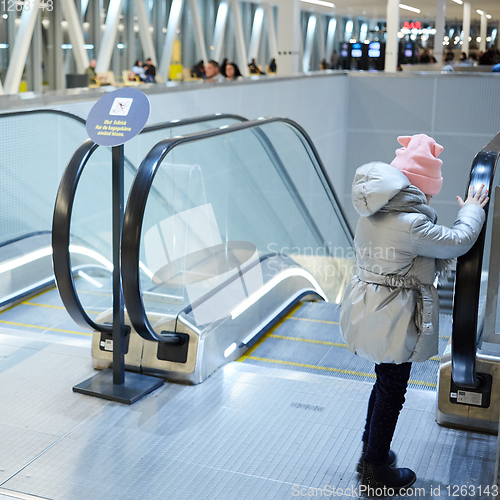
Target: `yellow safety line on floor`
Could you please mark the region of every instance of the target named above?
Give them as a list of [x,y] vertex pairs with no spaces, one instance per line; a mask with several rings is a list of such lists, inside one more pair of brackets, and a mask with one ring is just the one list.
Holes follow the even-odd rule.
[[[279,364],[304,368],[307,368],[345,374],[372,378],[376,378],[376,375],[371,373],[359,372],[354,371],[322,366],[299,363],[295,362],[263,358],[252,356],[246,356],[246,359]],[[438,386],[434,383],[410,379],[408,382],[417,385],[422,385],[435,388]]]
[[339,325],[339,322],[330,321],[326,320],[322,320],[307,318],[297,317],[293,317],[289,319],[296,320],[306,321],[313,322],[324,323],[328,324]]
[[274,331],[275,331],[288,319],[302,306],[302,303],[299,303],[286,315],[281,319],[267,332],[249,349],[236,361],[242,362],[250,356],[265,340],[271,336]]
[[[16,307],[21,303],[17,302],[12,305],[0,311],[0,314],[2,314]],[[55,289],[56,289],[56,287],[52,287],[52,288],[43,291],[39,293],[32,297],[30,298],[32,299],[36,298],[46,293]]]
[[[57,309],[61,310],[65,310],[67,309],[63,306],[59,306],[43,304],[36,303],[26,301],[22,302],[21,303],[21,304],[33,306],[43,307]],[[104,311],[99,311],[85,310],[86,313],[99,314]]]
[[24,327],[30,328],[41,329],[51,331],[81,335],[88,336],[92,336],[92,334],[90,333],[73,331],[54,328],[50,328],[36,325],[25,324],[13,322],[10,321],[0,320],[0,323],[5,324]]
[[293,337],[284,336],[272,334],[270,337],[275,338],[287,340],[306,342],[319,344],[332,346],[343,347],[345,348],[348,347],[346,344],[323,341],[318,340],[308,339]]

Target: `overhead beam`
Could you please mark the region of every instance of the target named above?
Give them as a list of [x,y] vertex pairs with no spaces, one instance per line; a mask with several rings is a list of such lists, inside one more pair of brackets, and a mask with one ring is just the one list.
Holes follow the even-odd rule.
[[123,5],[123,0],[110,0],[106,19],[106,23],[104,33],[101,42],[95,70],[98,73],[105,72],[109,70],[112,55],[115,43],[119,21],[119,18],[121,14]]
[[169,76],[170,68],[172,57],[173,44],[177,37],[177,31],[179,28],[182,12],[184,4],[184,0],[173,0],[171,6],[167,27],[167,31],[163,48],[159,69],[159,73],[162,79],[166,82]]
[[233,23],[236,41],[237,60],[241,72],[243,76],[249,76],[248,59],[244,37],[242,19],[240,7],[239,0],[232,0],[232,4],[231,6],[233,19]]
[[334,47],[334,42],[337,23],[336,19],[332,18],[329,22],[327,31],[326,52],[325,56],[328,62],[330,61],[333,53]]
[[263,20],[264,16],[264,11],[263,7],[258,7],[255,11],[253,22],[248,56],[249,60],[256,59],[258,54],[260,42],[262,35]]
[[263,5],[264,10],[268,36],[268,40],[269,48],[271,59],[278,59],[278,45],[276,31],[274,15],[273,9],[271,5],[267,3]]
[[143,52],[145,58],[150,57],[154,66],[158,67],[158,64],[156,52],[154,45],[147,14],[143,0],[134,0],[134,12],[138,18],[139,36]]
[[84,74],[89,65],[89,60],[88,55],[84,46],[85,45],[81,22],[76,6],[73,0],[59,0],[61,4],[63,15],[68,24],[68,34],[72,47],[72,51],[75,59],[77,74]]
[[195,41],[195,45],[198,51],[200,56],[204,63],[208,62],[207,50],[205,40],[199,9],[198,2],[197,0],[189,0],[189,7],[192,17],[192,24],[194,32]]
[[211,52],[211,59],[214,59],[215,61],[219,61],[222,51],[222,46],[227,22],[228,12],[229,6],[227,1],[222,1],[219,5],[216,20],[213,41],[212,45],[214,48]]
[[21,16],[21,20],[15,37],[14,46],[10,56],[10,60],[4,83],[4,94],[14,94],[18,93],[23,71],[25,66],[39,10],[40,0],[36,0],[29,10],[23,9]]
[[316,15],[310,15],[307,26],[306,39],[304,50],[303,61],[303,71],[306,72],[310,71],[310,63],[312,52],[315,35],[317,20]]

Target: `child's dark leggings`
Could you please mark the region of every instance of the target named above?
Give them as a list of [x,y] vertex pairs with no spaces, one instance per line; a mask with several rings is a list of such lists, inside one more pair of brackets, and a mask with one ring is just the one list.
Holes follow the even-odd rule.
[[405,394],[410,373],[411,363],[395,364],[382,363],[375,366],[377,379],[373,387],[369,401],[365,430],[363,436],[363,441],[367,446],[364,458],[369,462],[379,466],[387,461],[390,446],[400,411],[405,400]]

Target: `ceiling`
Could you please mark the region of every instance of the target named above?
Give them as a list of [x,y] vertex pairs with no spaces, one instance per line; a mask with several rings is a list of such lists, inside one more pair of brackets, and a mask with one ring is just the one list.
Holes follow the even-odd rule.
[[[327,0],[335,3],[335,8],[331,11],[337,15],[343,15],[356,17],[379,18],[386,19],[387,0]],[[402,0],[402,3],[421,10],[421,14],[413,13],[407,10],[400,9],[400,18],[412,20],[435,19],[436,13],[437,0]],[[500,21],[500,0],[469,0],[471,7],[471,22],[480,21],[480,15],[475,12],[477,8],[492,16],[490,23]],[[446,19],[451,20],[455,19],[459,20],[463,20],[463,6],[456,3],[451,0],[446,0]]]

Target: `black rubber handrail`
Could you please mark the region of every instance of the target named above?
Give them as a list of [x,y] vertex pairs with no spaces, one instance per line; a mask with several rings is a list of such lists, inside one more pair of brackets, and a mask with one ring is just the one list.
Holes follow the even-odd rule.
[[333,206],[337,209],[346,235],[351,244],[353,237],[352,232],[346,221],[345,217],[330,180],[315,148],[311,140],[303,128],[290,119],[278,118],[266,118],[247,122],[220,129],[197,133],[177,138],[170,138],[162,141],[155,145],[144,159],[140,166],[131,188],[125,212],[122,239],[122,278],[124,299],[130,320],[137,333],[147,340],[162,341],[162,335],[156,333],[148,320],[143,301],[140,280],[139,265],[140,243],[144,214],[148,197],[157,171],[163,160],[172,149],[179,145],[210,138],[247,129],[257,129],[261,135],[260,127],[269,123],[278,122],[287,124],[297,131],[304,138],[316,160],[313,164],[315,168],[319,168],[318,174],[325,186],[330,188],[325,190],[334,202]]
[[[464,388],[476,388],[480,383],[476,375],[477,330],[482,266],[487,222],[485,222],[477,241],[466,254],[458,258],[457,263],[453,311],[452,348],[452,378],[457,387]],[[500,133],[478,153],[474,159],[466,193],[466,197],[470,184],[478,188],[482,183],[489,190],[491,196],[493,179],[500,154]],[[489,202],[484,209],[488,215]],[[494,201],[500,204],[500,199]]]
[[[112,326],[94,322],[88,315],[80,302],[73,278],[69,248],[70,240],[70,227],[73,204],[79,180],[88,161],[99,146],[89,139],[79,147],[71,159],[62,177],[55,204],[52,229],[53,264],[55,277],[61,298],[69,314],[79,326],[107,333],[112,333]],[[231,119],[239,120],[243,122],[248,121],[244,118],[233,114],[216,114],[182,120],[176,120],[159,125],[156,125],[143,129],[142,133],[168,128],[177,127],[214,120]]]

